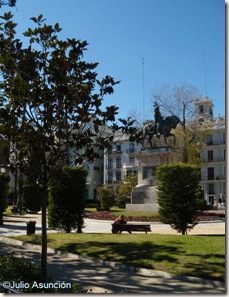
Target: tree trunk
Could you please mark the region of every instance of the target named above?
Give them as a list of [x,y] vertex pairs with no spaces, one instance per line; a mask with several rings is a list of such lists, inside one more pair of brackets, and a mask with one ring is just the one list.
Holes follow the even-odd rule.
[[78,220],[77,225],[77,233],[82,233],[82,229],[83,219],[83,215],[80,211],[80,213],[78,213],[78,218],[77,222]]
[[183,229],[182,231],[182,235],[187,235],[187,229]]
[[41,205],[42,213],[42,242],[41,261],[41,266],[42,276],[43,282],[47,282],[48,278],[47,265],[47,217],[46,213],[47,209],[48,191],[47,171],[46,167],[43,163],[43,188],[42,207]]
[[47,235],[46,218],[46,194],[44,193],[42,204],[42,248],[41,257],[41,261],[42,277],[44,282],[47,282]]
[[182,162],[184,163],[188,163],[188,154],[187,147],[184,147],[182,153]]

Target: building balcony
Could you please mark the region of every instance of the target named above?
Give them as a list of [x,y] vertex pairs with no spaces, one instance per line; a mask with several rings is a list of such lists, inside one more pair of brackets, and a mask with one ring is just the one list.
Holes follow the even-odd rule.
[[213,159],[203,158],[202,157],[202,162],[205,163],[221,162],[225,162],[225,158],[223,157],[214,157]]
[[105,180],[105,184],[117,184],[121,182],[121,180],[117,180],[113,179],[115,180]]
[[106,168],[107,170],[120,169],[122,168],[122,164],[108,164],[110,165],[106,165]]
[[212,182],[225,181],[225,176],[221,175],[220,175],[210,178],[209,176],[209,178],[205,176],[201,178],[201,183],[203,181]]
[[213,140],[215,141],[210,140],[212,141],[207,141],[207,146],[221,145],[225,145],[225,140]]
[[128,163],[123,163],[123,168],[138,168],[139,167],[139,163],[137,162],[126,162]]

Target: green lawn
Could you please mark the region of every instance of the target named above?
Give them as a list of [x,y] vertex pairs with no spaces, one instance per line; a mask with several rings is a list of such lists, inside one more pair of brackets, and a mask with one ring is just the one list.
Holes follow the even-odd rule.
[[[179,274],[224,281],[225,277],[225,236],[187,236],[167,235],[145,234],[74,234],[76,233],[66,234],[57,233],[48,235],[48,246],[62,251],[76,253],[86,256],[123,263],[130,265],[164,271],[173,274]],[[41,244],[41,235],[31,235],[29,236],[19,236],[14,238],[36,244]]]

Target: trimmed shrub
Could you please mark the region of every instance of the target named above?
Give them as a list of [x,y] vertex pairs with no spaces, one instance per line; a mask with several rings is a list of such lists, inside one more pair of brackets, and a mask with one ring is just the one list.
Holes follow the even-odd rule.
[[112,189],[107,188],[103,187],[99,187],[98,190],[100,201],[101,209],[106,210],[110,210],[110,207],[114,206],[115,202],[115,197]]
[[193,165],[183,164],[172,164],[170,165],[161,166],[157,168],[158,192],[158,202],[159,206],[158,215],[160,221],[166,224],[170,224],[171,227],[184,235],[187,234],[187,230],[193,228],[199,222],[196,215],[198,207],[197,200],[197,189],[199,184],[200,176],[200,171],[198,167]]
[[70,233],[72,229],[77,229],[77,233],[81,233],[83,225],[83,218],[85,205],[86,181],[87,172],[84,168],[76,167],[78,168],[66,167],[61,169],[60,169],[53,179],[51,183],[49,199],[48,218],[48,223],[50,228],[58,229],[62,229],[66,231],[66,233]]

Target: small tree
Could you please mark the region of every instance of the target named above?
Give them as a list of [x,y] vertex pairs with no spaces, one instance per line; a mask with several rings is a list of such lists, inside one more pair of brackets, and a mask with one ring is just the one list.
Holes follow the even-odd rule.
[[156,172],[158,183],[158,199],[159,209],[158,214],[160,221],[166,224],[170,224],[172,228],[182,233],[182,235],[187,234],[187,229],[192,229],[198,223],[196,219],[196,212],[198,207],[197,202],[197,189],[200,178],[200,171],[198,167],[193,165],[181,164],[172,164],[158,167]]
[[110,206],[111,208],[114,204],[115,203],[114,194],[113,190],[108,188],[102,187],[98,188],[98,190],[99,196],[101,208],[105,210],[110,210]]
[[83,217],[83,213],[85,205],[86,182],[86,178],[87,174],[86,170],[82,168],[72,168],[66,167],[59,170],[52,181],[51,185],[49,201],[49,206],[48,219],[49,227],[53,228],[64,229],[66,233],[70,233],[72,229],[77,229],[77,234],[82,232]]
[[118,201],[120,206],[119,207],[123,206],[124,208],[125,206],[125,202],[126,204],[129,199],[130,201],[132,191],[135,186],[136,186],[138,182],[138,178],[137,174],[133,174],[131,175],[129,174],[125,176],[123,181],[121,182],[119,187],[118,190],[118,197],[119,201]]
[[137,174],[132,174],[134,175],[126,175],[123,180],[120,184],[120,187],[118,189],[118,193],[119,197],[123,197],[126,198],[131,196],[132,189],[136,186],[138,182],[138,178]]

